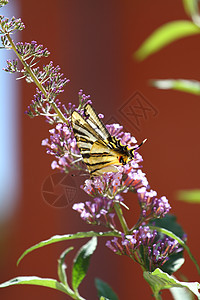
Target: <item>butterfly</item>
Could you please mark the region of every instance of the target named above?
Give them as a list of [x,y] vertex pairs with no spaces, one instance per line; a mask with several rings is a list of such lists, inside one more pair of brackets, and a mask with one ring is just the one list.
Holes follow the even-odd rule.
[[130,148],[126,145],[122,144],[119,139],[114,136],[111,136],[107,129],[91,105],[87,104],[84,108],[84,117],[82,116],[75,110],[72,114],[72,126],[73,130],[77,143],[79,149],[82,156],[83,160],[87,167],[91,177],[99,176],[107,172],[118,172],[118,168],[116,166],[124,165],[134,159],[134,151],[140,147],[146,140],[145,140],[138,146]]

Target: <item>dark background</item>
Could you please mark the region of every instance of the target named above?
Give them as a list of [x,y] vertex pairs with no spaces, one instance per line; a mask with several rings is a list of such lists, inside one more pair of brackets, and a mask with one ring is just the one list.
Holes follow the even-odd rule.
[[[176,193],[179,189],[199,188],[199,155],[200,151],[199,130],[199,120],[200,102],[198,96],[172,91],[162,91],[151,87],[148,83],[149,78],[183,78],[199,80],[199,67],[200,39],[198,35],[177,41],[141,63],[134,61],[132,55],[151,32],[166,22],[187,18],[180,0],[154,1],[135,0],[125,1],[75,1],[62,0],[58,1],[30,1],[22,0],[15,3],[22,7],[20,16],[26,25],[26,29],[21,34],[21,41],[37,40],[51,51],[50,59],[60,65],[65,76],[71,80],[60,99],[63,103],[72,102],[76,104],[78,100],[77,93],[81,87],[86,94],[90,94],[97,112],[103,113],[107,122],[114,120],[120,123],[140,141],[148,137],[148,142],[139,150],[144,159],[143,166],[151,187],[157,191],[159,196],[166,195],[178,220],[188,235],[188,244],[193,254],[198,260],[199,250],[199,205],[183,203],[177,200]],[[41,195],[41,186],[47,176],[53,173],[50,166],[52,158],[45,154],[45,148],[41,146],[41,140],[47,137],[49,126],[43,118],[29,119],[24,113],[33,96],[35,87],[21,82],[21,111],[22,185],[23,189],[18,209],[10,222],[2,225],[0,282],[21,275],[35,275],[43,277],[57,278],[57,258],[66,247],[83,245],[83,241],[73,242],[64,242],[35,251],[29,255],[16,268],[16,261],[25,249],[38,242],[57,234],[73,233],[77,231],[92,230],[93,228],[83,223],[76,212],[71,210],[71,206],[65,209],[56,209],[46,204]],[[89,300],[97,299],[93,281],[96,276],[109,283],[121,299],[152,299],[151,290],[144,281],[140,267],[127,258],[114,255],[104,245],[106,240],[101,240],[92,261],[87,277],[81,288],[82,296]],[[69,299],[66,295],[50,289],[26,286],[18,286],[0,290],[0,298],[5,300],[16,299]],[[123,113],[123,108],[129,109],[134,101],[138,100],[149,108],[146,117],[142,111],[136,128],[136,119]],[[194,265],[186,254],[186,262],[178,273],[186,275],[189,281],[200,281]],[[126,203],[131,209],[127,215],[130,225],[137,221],[138,207],[136,198],[129,194]],[[75,251],[68,255],[69,270]],[[83,193],[79,192],[77,202],[87,198]],[[166,290],[162,299],[171,299],[169,294]]]

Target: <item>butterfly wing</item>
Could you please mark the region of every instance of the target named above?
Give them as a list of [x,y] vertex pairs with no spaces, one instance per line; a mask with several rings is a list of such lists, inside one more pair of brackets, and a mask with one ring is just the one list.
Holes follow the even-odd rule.
[[72,125],[74,133],[77,143],[79,149],[83,157],[85,156],[83,155],[89,155],[91,148],[94,142],[98,141],[98,137],[95,131],[94,130],[88,123],[78,112],[74,111],[72,114]]
[[119,162],[119,158],[118,154],[114,151],[112,150],[100,140],[97,140],[93,145],[90,151],[90,156],[88,160],[86,163],[90,171],[91,175],[96,176],[102,175],[103,173],[108,172],[118,172],[118,169],[114,166],[117,165],[121,165]]
[[85,107],[84,111],[86,118],[87,121],[90,125],[95,131],[99,138],[100,139],[107,142],[111,139],[111,136],[107,129],[101,120],[98,116],[93,107],[89,104],[88,103]]
[[77,112],[75,110],[72,114],[72,123],[73,129],[77,142],[78,147],[91,175],[93,176],[97,176],[101,175],[106,172],[117,172],[118,170],[114,165],[120,164],[118,157],[116,153],[113,149],[113,145],[110,145],[109,140],[112,140],[112,138],[104,125],[101,121],[91,105],[87,104],[85,110],[86,120]]

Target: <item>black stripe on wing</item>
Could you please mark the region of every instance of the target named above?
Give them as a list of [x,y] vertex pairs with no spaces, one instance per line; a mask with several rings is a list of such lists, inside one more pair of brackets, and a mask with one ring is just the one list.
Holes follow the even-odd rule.
[[[86,162],[86,165],[91,166],[89,167],[104,165],[102,166],[106,165],[110,165],[108,164],[112,163],[112,161],[106,161],[102,162],[90,163]],[[99,168],[100,169],[103,167]]]
[[95,172],[97,176],[98,174],[99,176],[98,172],[107,167],[109,167],[109,165],[112,165],[112,159],[111,161],[107,161],[101,162],[91,163],[85,162],[90,172],[90,174],[95,176]]

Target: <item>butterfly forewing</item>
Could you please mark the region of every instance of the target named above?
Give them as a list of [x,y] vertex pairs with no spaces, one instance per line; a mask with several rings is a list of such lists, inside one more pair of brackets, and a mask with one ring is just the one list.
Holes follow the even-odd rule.
[[90,153],[91,148],[95,141],[97,141],[96,133],[95,132],[91,127],[83,118],[80,114],[75,111],[74,111],[72,115],[72,124],[74,133],[77,143],[77,145],[84,160],[84,156],[89,155]]
[[82,137],[88,140],[89,143],[89,141],[94,142],[99,139],[95,131],[81,115],[75,111],[72,114],[72,123],[73,129],[76,139],[78,138],[78,140]]
[[111,136],[110,135],[108,131],[102,122],[99,118],[93,107],[89,104],[87,104],[84,111],[87,119],[87,121],[90,125],[95,131],[98,135],[103,141],[108,141]]

